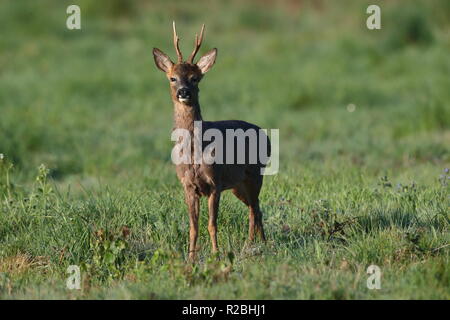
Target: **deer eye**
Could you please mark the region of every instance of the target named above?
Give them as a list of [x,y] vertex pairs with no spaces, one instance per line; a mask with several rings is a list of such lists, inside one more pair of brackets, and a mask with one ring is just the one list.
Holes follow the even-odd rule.
[[196,77],[192,77],[191,80],[191,82],[195,82],[195,83],[199,81],[200,80]]
[[170,80],[171,82],[175,82],[178,80],[175,78],[171,77]]

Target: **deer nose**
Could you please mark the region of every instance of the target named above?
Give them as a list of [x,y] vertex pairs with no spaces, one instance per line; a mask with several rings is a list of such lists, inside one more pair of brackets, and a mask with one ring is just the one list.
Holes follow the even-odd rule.
[[177,92],[177,96],[180,98],[187,99],[185,98],[190,98],[190,94],[191,96],[189,89],[185,88],[179,88]]

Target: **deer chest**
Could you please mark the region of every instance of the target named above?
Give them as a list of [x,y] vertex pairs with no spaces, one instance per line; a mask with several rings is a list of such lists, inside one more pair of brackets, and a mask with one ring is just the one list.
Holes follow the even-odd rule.
[[193,192],[199,195],[205,196],[209,195],[214,187],[214,183],[211,175],[209,172],[209,170],[202,165],[182,165],[184,164],[176,166],[177,175],[184,187],[187,192]]

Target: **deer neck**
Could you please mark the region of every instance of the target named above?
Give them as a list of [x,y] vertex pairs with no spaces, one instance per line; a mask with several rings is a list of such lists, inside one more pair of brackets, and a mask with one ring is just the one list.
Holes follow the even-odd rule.
[[188,105],[180,102],[176,100],[173,100],[174,106],[174,126],[177,130],[178,128],[185,129],[190,131],[194,131],[194,121],[202,121],[201,110],[198,101],[194,101]]

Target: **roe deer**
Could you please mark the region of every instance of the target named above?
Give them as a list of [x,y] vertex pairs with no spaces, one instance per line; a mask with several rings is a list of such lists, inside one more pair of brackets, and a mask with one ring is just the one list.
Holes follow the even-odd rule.
[[[202,160],[200,164],[192,163],[176,164],[176,173],[184,188],[185,199],[189,212],[190,229],[189,260],[194,262],[197,249],[196,245],[198,236],[199,200],[200,196],[207,196],[209,215],[208,229],[212,244],[212,252],[216,253],[218,249],[217,242],[217,220],[220,197],[223,190],[231,189],[235,196],[249,207],[249,240],[254,241],[255,230],[265,242],[261,210],[259,206],[259,195],[263,180],[262,169],[266,165],[259,160],[255,164],[248,161],[250,152],[249,143],[245,139],[245,146],[246,162],[238,164],[220,163],[207,164]],[[240,129],[245,130],[252,129],[258,132],[260,128],[253,124],[238,120],[216,121],[203,121],[201,114],[198,96],[199,90],[198,85],[203,76],[214,65],[217,54],[217,48],[212,49],[200,58],[198,62],[194,64],[194,59],[203,41],[204,24],[202,27],[200,35],[195,37],[195,47],[188,60],[184,61],[178,45],[179,41],[174,22],[173,27],[173,39],[178,59],[176,64],[161,50],[154,48],[153,53],[155,64],[161,71],[165,72],[170,84],[170,90],[174,108],[174,129],[184,129],[194,133],[194,122],[199,121],[202,126],[202,132],[212,128],[219,130],[224,136],[228,128],[234,130]],[[266,134],[257,136],[258,144],[260,139],[266,139],[267,150],[267,156],[270,156],[270,142]],[[224,143],[222,151],[224,158],[227,150],[231,153]],[[203,142],[202,149],[206,148]]]

